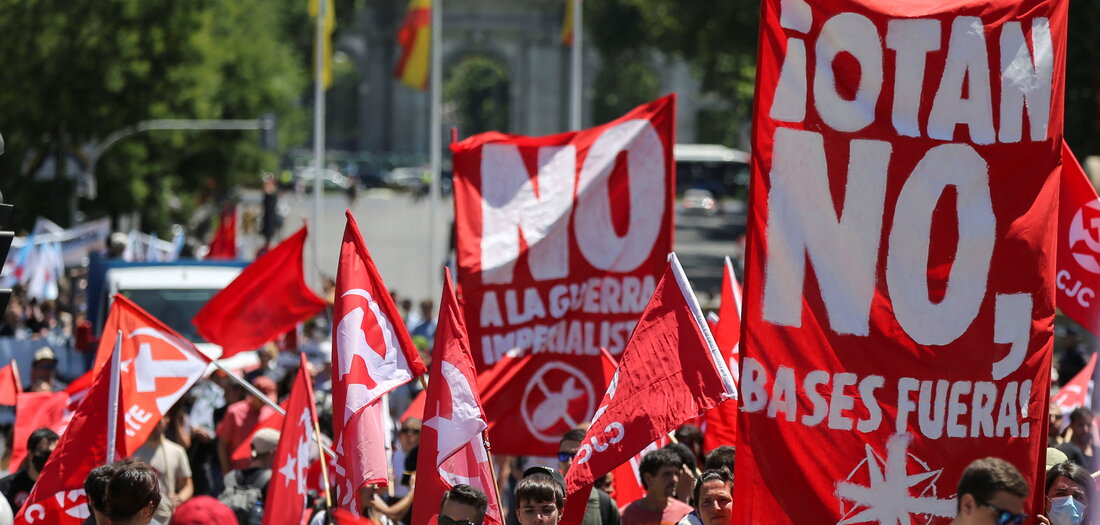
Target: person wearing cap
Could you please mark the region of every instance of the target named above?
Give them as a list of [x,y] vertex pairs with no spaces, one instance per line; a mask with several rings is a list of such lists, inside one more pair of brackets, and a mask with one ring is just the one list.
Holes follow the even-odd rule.
[[153,518],[159,523],[167,523],[174,509],[193,495],[192,473],[186,451],[183,447],[164,437],[164,432],[168,424],[168,417],[163,417],[142,446],[134,452],[132,457],[151,465],[158,475],[159,485],[162,491],[162,497]]
[[[243,400],[233,403],[226,408],[225,414],[218,426],[216,431],[218,439],[217,452],[222,472],[226,474],[233,470],[249,468],[251,462],[247,458],[231,462],[230,452],[235,450],[247,440],[259,422],[266,419],[277,412],[261,399],[253,395],[248,395]],[[275,402],[276,388],[274,380],[265,376],[260,376],[253,380],[253,386],[271,401]]]
[[263,498],[266,497],[280,435],[279,431],[272,428],[264,428],[259,430],[252,436],[251,447],[251,458],[249,467],[227,473],[224,482],[226,487],[222,494],[231,493],[238,488],[256,488],[260,490],[261,504]]
[[[594,487],[590,492],[583,520],[581,525],[620,525],[621,519],[619,511],[614,502],[606,492]],[[566,475],[585,436],[585,429],[578,428],[567,431],[560,440],[558,458],[560,471]]]
[[216,499],[210,496],[201,495],[187,501],[177,508],[167,525],[207,525],[211,524],[230,525],[236,523],[236,517],[232,510]]
[[30,392],[56,392],[64,390],[67,386],[67,384],[57,379],[56,374],[57,360],[56,355],[50,347],[45,346],[35,351],[31,371]]
[[520,525],[558,525],[564,510],[565,488],[564,478],[560,472],[549,467],[541,466],[534,466],[526,470],[523,477],[517,485],[515,494],[516,512]]

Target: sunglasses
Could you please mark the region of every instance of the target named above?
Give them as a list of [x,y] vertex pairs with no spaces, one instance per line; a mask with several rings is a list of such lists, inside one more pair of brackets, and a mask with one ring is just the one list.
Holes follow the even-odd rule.
[[559,462],[564,463],[570,462],[575,456],[577,452],[558,452],[558,458]]
[[437,518],[438,525],[478,525],[473,522],[468,520],[455,520],[447,516],[440,514]]
[[999,525],[1022,525],[1029,516],[1025,513],[1017,514],[994,506],[987,503],[980,504],[990,509],[997,513],[996,522]]
[[420,434],[420,429],[408,428],[402,428],[401,430],[400,428],[400,433],[416,434]]

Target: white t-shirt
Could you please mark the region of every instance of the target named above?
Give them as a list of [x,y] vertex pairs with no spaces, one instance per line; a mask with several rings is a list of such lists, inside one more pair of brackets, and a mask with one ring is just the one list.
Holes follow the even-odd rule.
[[162,494],[162,498],[153,519],[162,523],[167,523],[174,509],[173,505],[169,496],[177,493],[179,488],[178,483],[192,476],[186,452],[182,446],[162,437],[158,440],[149,440],[133,454],[134,458],[139,459],[147,463],[157,472]]

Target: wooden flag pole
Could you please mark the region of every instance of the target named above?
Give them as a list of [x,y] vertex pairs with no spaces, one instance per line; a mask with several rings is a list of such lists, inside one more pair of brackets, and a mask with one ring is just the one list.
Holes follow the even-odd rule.
[[482,431],[482,437],[487,456],[493,487],[496,494],[498,507],[502,504],[502,500],[501,496],[491,449],[490,443],[486,435],[486,431]]

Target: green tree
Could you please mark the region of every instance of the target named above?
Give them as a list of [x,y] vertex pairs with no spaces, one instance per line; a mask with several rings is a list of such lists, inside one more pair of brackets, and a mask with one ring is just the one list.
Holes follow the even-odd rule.
[[506,68],[493,58],[482,55],[470,55],[460,60],[448,73],[448,77],[443,86],[443,97],[446,102],[455,106],[462,134],[466,136],[492,130],[503,131],[507,130],[509,121],[509,77]]

